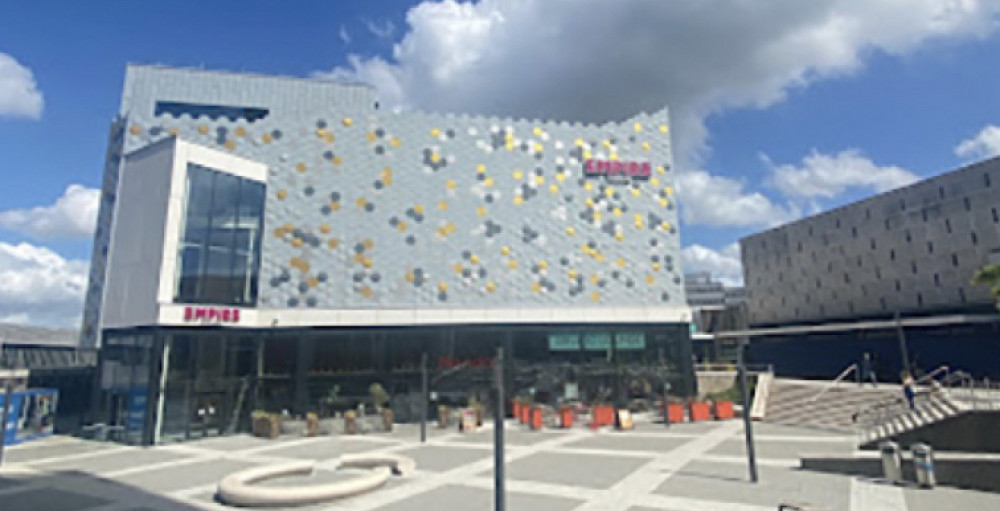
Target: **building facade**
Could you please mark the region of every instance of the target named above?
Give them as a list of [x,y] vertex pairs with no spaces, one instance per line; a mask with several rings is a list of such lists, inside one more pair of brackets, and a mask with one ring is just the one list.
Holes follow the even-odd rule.
[[[899,337],[911,343],[910,363],[927,366],[944,363],[989,374],[1000,372],[982,359],[997,361],[995,304],[987,287],[970,284],[975,271],[1000,257],[1000,158],[993,158],[855,203],[744,238],[740,242],[748,299],[750,325],[759,331],[772,331],[758,340],[809,340],[813,348],[830,345],[830,366],[813,373],[825,373],[858,358],[862,351],[876,349],[875,339],[884,339],[886,366],[901,367]],[[832,346],[850,346],[845,352]]]
[[[535,365],[611,366],[626,363],[657,365],[679,392],[691,392],[689,320],[681,274],[668,118],[664,111],[602,126],[383,110],[371,87],[309,80],[130,65],[127,71],[121,109],[112,127],[83,330],[83,344],[101,347],[101,412],[125,427],[129,441],[147,443],[240,429],[251,407],[312,410],[322,399],[361,395],[371,382],[381,383],[394,395],[410,395],[423,355],[436,367],[480,367],[504,346],[514,368]],[[594,398],[607,380],[594,377]]]

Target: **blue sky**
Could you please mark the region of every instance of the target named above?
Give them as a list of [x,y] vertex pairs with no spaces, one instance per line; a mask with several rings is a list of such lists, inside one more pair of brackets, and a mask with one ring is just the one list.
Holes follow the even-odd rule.
[[[972,0],[960,5],[944,0],[852,0],[735,2],[730,0],[483,0],[472,3],[386,0],[365,2],[15,2],[0,20],[0,297],[0,321],[73,324],[78,315],[90,246],[90,235],[109,122],[118,109],[125,63],[149,63],[369,81],[381,89],[386,101],[406,107],[529,116],[533,113],[577,120],[619,119],[669,103],[673,114],[675,151],[679,166],[685,260],[689,269],[709,269],[731,281],[739,279],[738,255],[732,245],[740,236],[954,168],[966,162],[1000,153],[1000,74],[997,0]],[[41,96],[41,108],[31,108],[29,99]]]

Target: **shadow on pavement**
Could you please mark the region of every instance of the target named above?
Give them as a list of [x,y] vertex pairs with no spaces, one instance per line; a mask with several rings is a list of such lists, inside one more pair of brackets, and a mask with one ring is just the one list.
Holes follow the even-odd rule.
[[65,471],[46,473],[37,473],[8,471],[0,474],[0,509],[15,511],[83,511],[113,504],[121,504],[115,511],[197,511],[197,507],[138,488],[78,471]]

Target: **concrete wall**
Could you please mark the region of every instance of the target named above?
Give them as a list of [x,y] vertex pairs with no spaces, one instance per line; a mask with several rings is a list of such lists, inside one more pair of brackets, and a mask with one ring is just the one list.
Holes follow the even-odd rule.
[[891,316],[898,308],[903,314],[978,307],[990,312],[992,300],[988,288],[969,284],[973,271],[1000,255],[1000,158],[993,158],[955,171],[742,239],[740,243],[752,325],[758,326],[862,317]]
[[[1000,453],[1000,411],[991,412],[985,411],[977,411],[966,413],[905,433],[893,439],[905,447],[916,443],[925,443],[940,451],[949,451],[987,453]],[[866,445],[862,448],[873,449],[878,445]]]

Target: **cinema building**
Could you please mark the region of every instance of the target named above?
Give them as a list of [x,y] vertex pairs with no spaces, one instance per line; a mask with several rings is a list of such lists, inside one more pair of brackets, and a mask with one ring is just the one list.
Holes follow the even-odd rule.
[[667,111],[602,125],[433,114],[382,109],[371,87],[312,80],[145,66],[128,66],[120,111],[111,129],[83,328],[84,346],[100,346],[96,420],[120,426],[126,443],[150,444],[245,430],[252,409],[308,413],[333,402],[356,404],[375,381],[385,386],[400,421],[418,413],[422,358],[427,355],[438,401],[459,404],[470,397],[487,400],[491,379],[490,361],[500,346],[506,351],[507,394],[531,393],[541,400],[595,400],[646,393],[669,382],[672,394],[683,396],[693,391],[689,321],[682,279]]

